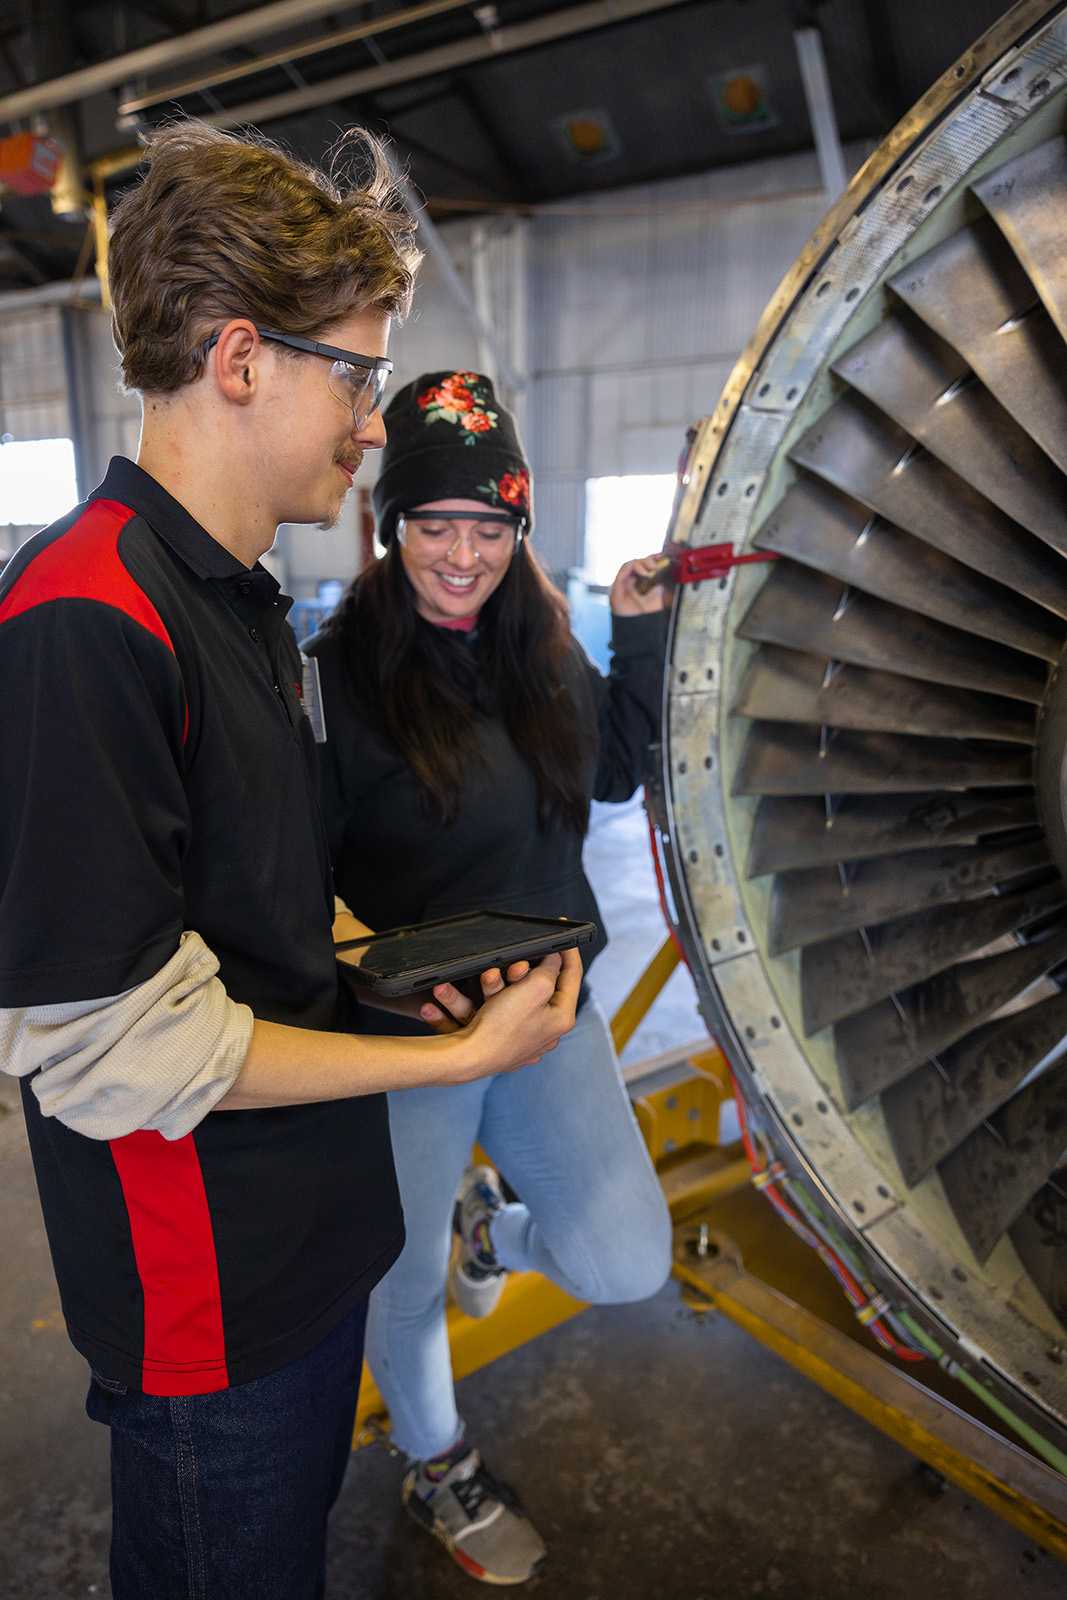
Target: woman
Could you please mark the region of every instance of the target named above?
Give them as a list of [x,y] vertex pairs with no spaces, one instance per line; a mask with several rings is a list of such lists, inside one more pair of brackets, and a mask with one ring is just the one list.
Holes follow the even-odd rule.
[[[339,894],[365,924],[381,928],[485,907],[602,922],[580,860],[591,799],[623,801],[641,782],[648,743],[657,736],[665,635],[662,590],[642,595],[634,582],[653,562],[627,562],[611,587],[614,663],[608,680],[597,672],[570,633],[565,606],[530,552],[530,475],[513,423],[484,376],[460,372],[426,375],[399,393],[386,411],[388,440],[373,497],[385,556],[357,577],[325,631],[305,648],[318,660],[325,718],[324,799]],[[450,1286],[464,1311],[481,1316],[494,1308],[508,1270],[537,1269],[579,1299],[603,1303],[636,1300],[657,1292],[670,1270],[670,1225],[663,1194],[631,1113],[603,1015],[586,993],[575,1028],[542,1065],[456,1089],[429,1086],[390,1097],[390,1121],[407,1230],[406,1248],[371,1300],[367,1356],[393,1418],[394,1440],[413,1460],[402,1491],[405,1505],[471,1575],[495,1583],[522,1582],[540,1566],[545,1547],[514,1495],[487,1472],[456,1411],[445,1319],[445,1292],[454,1223],[460,1238]],[[521,1200],[507,1205],[492,1168],[464,1170],[476,1141],[488,1152]],[[587,970],[607,942],[602,932],[586,953]]]

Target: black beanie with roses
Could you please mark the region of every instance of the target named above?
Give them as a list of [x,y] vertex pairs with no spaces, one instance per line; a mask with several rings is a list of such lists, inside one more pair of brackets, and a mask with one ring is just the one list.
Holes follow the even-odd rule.
[[394,537],[398,515],[430,502],[458,498],[482,501],[494,510],[511,512],[526,519],[527,531],[532,527],[532,500],[529,468],[511,414],[498,403],[490,378],[470,371],[447,371],[424,374],[395,395],[383,414],[387,435],[380,474],[372,490],[379,539],[387,546]]

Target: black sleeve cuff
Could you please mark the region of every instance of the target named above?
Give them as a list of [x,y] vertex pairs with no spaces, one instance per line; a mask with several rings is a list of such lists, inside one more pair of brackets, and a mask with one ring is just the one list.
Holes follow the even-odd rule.
[[664,610],[632,616],[612,615],[611,648],[614,654],[630,657],[645,654],[661,656],[665,653],[670,615],[670,610]]

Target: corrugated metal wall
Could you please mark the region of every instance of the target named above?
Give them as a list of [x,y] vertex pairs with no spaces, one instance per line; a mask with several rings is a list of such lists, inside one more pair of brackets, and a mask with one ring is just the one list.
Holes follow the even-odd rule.
[[70,437],[71,429],[66,370],[64,361],[62,315],[58,307],[46,306],[6,314],[0,320],[0,433],[22,440]]

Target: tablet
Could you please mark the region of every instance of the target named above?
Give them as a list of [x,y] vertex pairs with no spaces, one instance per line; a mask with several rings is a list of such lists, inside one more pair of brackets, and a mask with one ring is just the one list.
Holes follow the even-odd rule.
[[365,954],[353,973],[376,992],[389,998],[427,990],[442,982],[455,982],[521,960],[535,961],[551,953],[588,944],[597,936],[595,923],[491,911],[475,911],[444,919],[395,929],[337,943],[335,951],[365,948]]

